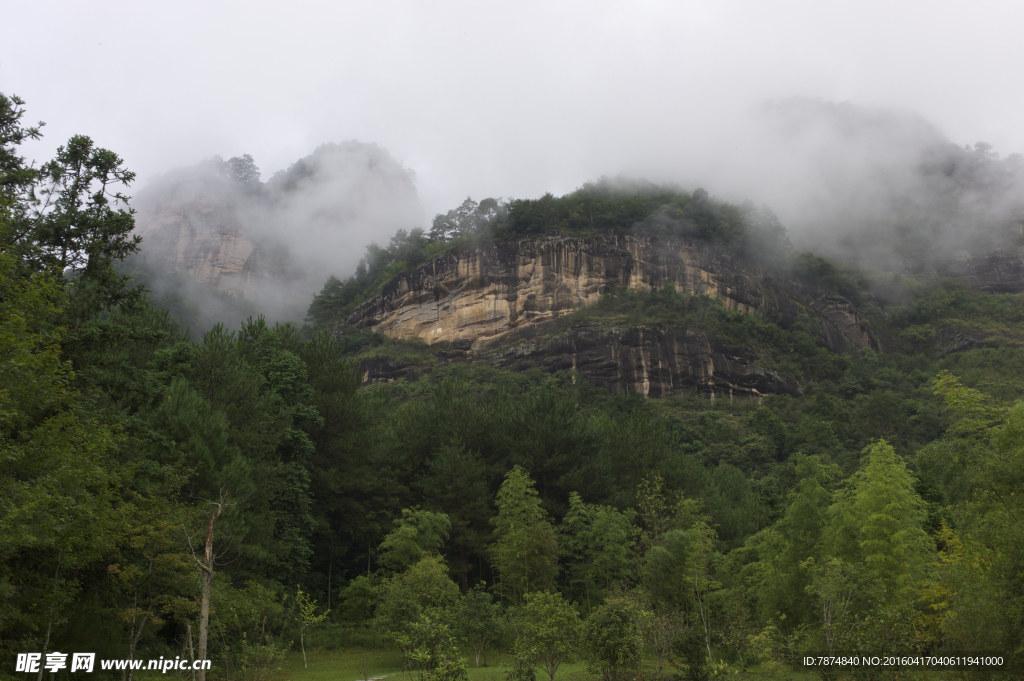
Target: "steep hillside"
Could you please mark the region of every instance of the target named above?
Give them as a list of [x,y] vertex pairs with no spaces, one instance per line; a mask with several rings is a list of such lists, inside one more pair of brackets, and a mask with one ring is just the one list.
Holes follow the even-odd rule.
[[[706,296],[720,302],[724,310],[752,316],[761,321],[790,327],[800,314],[814,319],[823,343],[836,353],[878,346],[851,302],[783,276],[777,267],[763,268],[739,258],[727,248],[698,240],[611,232],[593,237],[548,237],[457,248],[394,278],[349,316],[348,325],[374,330],[394,338],[450,343],[465,350],[465,358],[486,358],[496,366],[522,370],[536,365],[548,371],[574,370],[591,382],[616,392],[634,391],[651,396],[677,393],[755,397],[765,394],[799,394],[798,383],[768,368],[770,357],[742,344],[729,345],[704,330],[669,324],[648,327],[589,319],[558,330],[551,323],[599,301],[602,295],[616,290],[655,291],[669,286],[683,295]],[[381,365],[368,369],[367,378],[388,378],[388,370]]]

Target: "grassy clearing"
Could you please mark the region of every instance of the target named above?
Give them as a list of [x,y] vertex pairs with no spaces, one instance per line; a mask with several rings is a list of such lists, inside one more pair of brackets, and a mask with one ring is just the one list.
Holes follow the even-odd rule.
[[[283,661],[274,681],[361,681],[365,678],[386,677],[386,681],[412,681],[413,677],[402,672],[400,655],[394,651],[351,648],[331,651],[323,650],[307,651],[308,669],[304,668],[301,652],[291,651]],[[818,681],[819,675],[813,671],[769,670],[752,667],[745,672],[736,667],[728,667],[726,678],[773,681]],[[511,656],[503,652],[488,653],[489,667],[475,668],[472,650],[467,649],[462,652],[467,659],[469,681],[504,681]],[[597,675],[588,672],[584,663],[562,664],[556,675],[556,681],[597,681]],[[944,672],[928,672],[923,678],[929,681],[940,681],[956,677]],[[547,673],[537,670],[537,681],[548,681]],[[645,670],[653,671],[653,663],[644,663]],[[671,674],[674,670],[669,666],[666,671]]]
[[[387,650],[369,650],[358,648],[350,649],[307,651],[309,667],[304,669],[301,653],[293,651],[283,660],[275,681],[361,681],[365,678],[390,677],[387,681],[412,681],[412,677],[402,672],[400,654]],[[510,655],[501,651],[488,653],[488,667],[475,668],[472,650],[462,651],[467,660],[469,681],[504,681],[510,661]],[[731,667],[726,671],[730,677],[757,680],[761,679],[801,681],[818,680],[818,675],[812,672],[770,672],[750,667],[745,674],[738,668]],[[556,675],[556,681],[595,681],[598,677],[587,670],[583,662],[561,665]],[[539,669],[537,675],[538,681],[548,681],[548,675]],[[653,670],[653,664],[645,664],[645,669]],[[670,673],[674,670],[669,667],[666,671]]]

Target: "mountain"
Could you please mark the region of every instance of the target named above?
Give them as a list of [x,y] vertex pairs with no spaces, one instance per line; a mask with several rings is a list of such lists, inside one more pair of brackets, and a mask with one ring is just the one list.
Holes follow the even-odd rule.
[[182,321],[200,332],[220,320],[235,325],[251,314],[263,313],[273,320],[299,321],[310,294],[333,272],[354,268],[360,250],[376,239],[423,218],[411,173],[380,146],[352,141],[339,144],[326,144],[263,183],[251,157],[209,159],[193,167],[176,170],[157,179],[137,196],[137,233],[143,237],[142,253],[127,264]]

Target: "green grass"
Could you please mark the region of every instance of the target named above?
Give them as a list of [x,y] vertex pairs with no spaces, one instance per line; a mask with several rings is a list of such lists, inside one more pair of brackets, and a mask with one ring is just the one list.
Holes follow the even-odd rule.
[[[412,681],[413,677],[402,672],[400,654],[389,650],[368,650],[360,648],[307,651],[308,668],[303,667],[302,652],[292,651],[282,661],[275,681],[360,681],[377,676],[387,676],[389,681]],[[465,649],[462,654],[467,659],[469,681],[504,681],[510,660],[509,653],[495,651],[488,654],[488,667],[475,668],[472,649]],[[745,674],[738,667],[728,667],[727,677],[749,679],[808,681],[819,679],[816,673],[808,671],[767,671],[751,666]],[[596,681],[599,677],[587,670],[584,662],[560,665],[555,681]],[[544,671],[537,669],[537,681],[548,681],[548,676]],[[645,671],[653,671],[653,663],[648,661],[645,665]],[[670,674],[674,671],[669,665],[665,671]],[[367,664],[364,678],[364,658]]]
[[331,650],[307,650],[308,668],[304,667],[302,653],[296,650],[290,652],[281,660],[280,671],[275,678],[279,681],[355,681],[380,676],[403,676],[402,671],[401,655],[397,651],[387,650],[374,650],[359,648]]
[[[402,672],[400,655],[396,651],[351,648],[331,651],[323,650],[307,651],[308,668],[303,667],[302,652],[292,651],[282,661],[280,671],[274,681],[361,681],[365,678],[385,676],[391,681],[412,681],[413,677]],[[467,661],[469,681],[504,681],[510,660],[509,653],[495,651],[488,654],[489,667],[474,668],[473,650],[467,649],[462,652]],[[743,673],[738,667],[730,666],[724,678],[781,681],[816,681],[820,678],[816,672],[784,670],[769,671],[753,666]],[[556,675],[556,681],[597,681],[598,676],[587,671],[585,663],[561,664]],[[928,672],[924,678],[933,681],[955,678],[945,672]],[[537,669],[537,681],[548,681],[547,673]],[[653,671],[653,662],[645,661],[645,672]],[[669,675],[676,671],[669,665],[665,671]]]

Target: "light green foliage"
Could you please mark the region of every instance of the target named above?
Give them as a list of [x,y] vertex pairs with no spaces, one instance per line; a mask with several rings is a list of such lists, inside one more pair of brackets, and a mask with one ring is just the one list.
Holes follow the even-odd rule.
[[516,602],[529,593],[552,588],[557,571],[558,545],[554,529],[548,520],[546,511],[541,507],[539,496],[527,472],[516,465],[507,475],[498,492],[496,499],[498,514],[490,521],[494,525],[495,542],[491,550],[492,559],[500,575],[502,594]]
[[559,529],[561,538],[560,542],[573,594],[588,603],[588,609],[602,600],[602,594],[615,583],[632,576],[634,561],[633,548],[635,544],[636,529],[633,523],[635,512],[631,511],[623,512],[608,506],[585,504],[575,491],[570,496],[570,507]]
[[395,521],[397,529],[388,534],[378,548],[380,563],[387,568],[396,571],[400,571],[416,563],[425,555],[436,554],[443,545],[443,541],[448,535],[451,525],[447,515],[416,509],[402,509],[402,518]]
[[517,654],[528,656],[534,655],[538,665],[547,672],[552,681],[560,665],[575,658],[579,651],[581,624],[579,616],[574,606],[566,601],[557,593],[539,591],[526,594],[523,604],[515,608],[513,620],[517,635],[514,648]]
[[934,542],[922,528],[926,515],[922,501],[914,488],[914,481],[903,460],[885,440],[872,444],[866,451],[862,468],[848,481],[846,489],[829,510],[828,547],[833,555],[849,563],[864,564],[881,588],[891,595],[912,597],[927,565],[935,561]]
[[[943,525],[938,534],[940,549],[932,579],[923,586],[922,598],[928,605],[929,627],[934,637],[950,646],[1008,649],[1019,644],[1024,619],[1024,493],[1024,401],[1005,408],[991,403],[980,393],[964,386],[954,377],[944,373],[936,382],[935,390],[942,398],[948,413],[954,420],[945,437],[922,450],[917,459],[926,478],[935,480],[951,502],[951,525]],[[1018,673],[1022,665],[1018,651],[1008,668]]]
[[674,646],[672,660],[676,667],[684,668],[683,677],[686,681],[709,681],[711,674],[711,664],[704,645],[704,638],[698,630],[690,629],[679,638]]
[[424,613],[417,621],[410,623],[405,658],[406,668],[413,672],[418,681],[466,681],[467,675],[465,660],[459,656],[459,650],[449,625]]
[[[298,604],[290,592],[266,587],[254,581],[248,581],[240,588],[232,587],[226,580],[218,579],[213,582],[213,604],[211,620],[211,637],[221,643],[217,656],[244,681],[267,681],[277,670],[274,666],[291,647],[298,610]],[[187,645],[182,652],[189,655]]]
[[697,607],[697,599],[709,589],[708,571],[713,549],[714,530],[702,519],[686,530],[670,530],[662,535],[657,545],[651,548],[644,560],[644,582],[656,602],[669,609],[690,610]]
[[459,597],[458,588],[448,575],[447,566],[440,557],[427,555],[404,572],[384,580],[377,589],[377,605],[373,624],[380,637],[394,641],[405,651],[408,646],[409,625],[425,614],[436,619],[440,612],[455,605]]
[[124,624],[129,658],[135,658],[137,647],[144,637],[152,638],[165,622],[172,620],[181,625],[196,615],[197,608],[193,596],[198,588],[193,559],[181,540],[181,527],[188,519],[188,510],[165,496],[147,496],[125,491],[126,498],[118,510],[121,521],[115,535],[117,542],[114,548],[106,557],[106,571],[111,583],[108,597],[113,614]]
[[617,681],[630,678],[639,673],[643,649],[643,627],[645,615],[634,602],[621,598],[612,598],[596,609],[586,620],[582,629],[583,648],[591,670],[600,674],[604,681]]
[[761,406],[748,417],[746,427],[748,431],[768,440],[771,444],[773,456],[779,458],[783,456],[788,447],[789,436],[785,425],[777,415]]
[[365,575],[360,575],[350,581],[348,586],[340,590],[339,595],[342,601],[341,613],[344,621],[355,624],[370,620],[373,616],[375,595],[373,585],[369,577]]
[[853,620],[857,597],[865,587],[865,569],[859,565],[847,563],[837,558],[833,558],[818,564],[813,557],[799,566],[809,574],[811,583],[806,587],[806,591],[814,597],[817,605],[818,622],[825,645],[822,650],[832,654],[845,650],[844,645],[849,645],[853,628]]
[[322,623],[326,618],[330,611],[329,610],[316,614],[319,607],[318,603],[310,597],[309,593],[304,593],[301,588],[297,588],[296,601],[298,611],[297,618],[300,629],[300,643],[303,656],[304,666],[308,667],[304,644],[304,637],[306,629],[310,628]]

